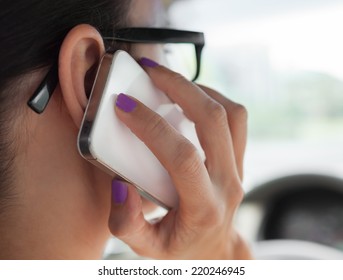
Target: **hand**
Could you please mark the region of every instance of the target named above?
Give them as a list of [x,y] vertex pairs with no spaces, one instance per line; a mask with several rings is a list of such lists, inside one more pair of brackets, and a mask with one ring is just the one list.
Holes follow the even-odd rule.
[[170,210],[165,217],[157,223],[151,224],[145,220],[142,211],[142,201],[134,187],[129,186],[125,202],[121,204],[113,203],[109,220],[109,227],[113,235],[127,243],[136,253],[147,257],[161,259],[241,259],[250,257],[249,251],[242,240],[233,227],[233,219],[235,212],[243,197],[241,182],[243,174],[243,160],[246,143],[247,115],[245,108],[227,99],[215,91],[205,87],[196,85],[188,81],[181,76],[161,66],[153,65],[155,67],[146,67],[147,72],[156,86],[182,108],[187,117],[195,123],[197,134],[206,156],[206,163],[202,161],[196,149],[190,142],[171,127],[165,120],[135,99],[131,98],[133,106],[129,113],[116,107],[116,114],[122,122],[133,131],[136,136],[142,140],[155,155],[170,174],[179,196],[179,206],[175,209]]

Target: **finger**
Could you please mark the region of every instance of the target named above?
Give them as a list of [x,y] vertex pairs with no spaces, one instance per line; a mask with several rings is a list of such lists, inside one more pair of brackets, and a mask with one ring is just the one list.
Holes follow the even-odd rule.
[[144,218],[142,210],[142,200],[134,187],[123,182],[114,180],[112,183],[112,205],[108,225],[112,234],[126,243],[136,252],[139,254],[143,252],[147,253],[152,251],[152,241],[157,238],[155,231],[154,226],[147,222]]
[[227,118],[231,132],[231,134],[234,151],[238,171],[241,181],[243,178],[243,163],[244,157],[247,141],[247,111],[245,107],[230,100],[225,97],[214,90],[209,88],[205,86],[199,85],[210,97],[214,99],[218,102],[223,105],[227,113]]
[[[118,117],[138,138],[142,140],[153,153],[169,173],[179,195],[179,209],[186,208],[190,210],[195,218],[200,206],[207,204],[207,200],[214,201],[213,193],[209,188],[211,182],[206,169],[198,152],[194,146],[159,115],[154,112],[137,100],[121,93],[116,100],[116,112]],[[131,104],[134,103],[133,110],[126,110],[125,104]]]
[[236,164],[234,154],[233,145],[225,108],[221,104],[204,92],[201,88],[185,79],[184,77],[162,66],[152,67],[145,68],[153,82],[161,91],[165,93],[182,108],[187,117],[195,123],[196,128],[199,140],[203,148],[206,155],[206,164],[212,179],[216,179],[222,183],[226,180],[232,180],[227,175],[238,177],[238,172],[236,168]]

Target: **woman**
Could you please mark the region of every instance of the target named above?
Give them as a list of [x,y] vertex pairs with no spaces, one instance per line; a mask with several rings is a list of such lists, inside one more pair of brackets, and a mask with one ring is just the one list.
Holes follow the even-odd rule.
[[[44,1],[40,0],[23,0],[13,1],[1,0],[0,68],[0,148],[1,154],[0,179],[0,254],[2,259],[93,259],[100,258],[106,241],[111,233],[124,241],[137,253],[150,258],[177,259],[191,259],[248,258],[250,253],[232,226],[233,215],[242,198],[241,182],[243,173],[242,168],[246,137],[246,112],[243,107],[228,100],[213,90],[195,85],[152,60],[159,60],[159,56],[151,52],[152,48],[131,51],[137,56],[150,56],[140,60],[155,84],[184,109],[187,116],[196,123],[197,132],[207,158],[205,165],[200,159],[194,147],[184,138],[176,133],[167,123],[137,100],[133,100],[131,110],[126,110],[119,99],[114,107],[117,115],[157,156],[172,177],[180,199],[179,207],[170,211],[160,222],[152,225],[144,220],[141,199],[133,187],[107,175],[81,158],[76,148],[76,139],[99,60],[108,48],[103,39],[103,34],[111,34],[121,27],[134,26],[150,26],[158,24],[160,1],[79,0]],[[54,64],[58,65],[57,83],[48,105],[42,114],[37,114],[25,104]],[[109,47],[116,49],[130,47],[114,43]],[[132,98],[123,94],[125,100]]]

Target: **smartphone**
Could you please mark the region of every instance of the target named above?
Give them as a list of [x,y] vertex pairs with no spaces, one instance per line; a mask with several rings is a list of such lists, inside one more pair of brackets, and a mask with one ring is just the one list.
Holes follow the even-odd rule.
[[101,60],[85,112],[78,136],[78,148],[81,155],[87,160],[112,176],[118,176],[122,179],[134,185],[138,190],[140,194],[167,209],[175,208],[178,203],[178,195],[171,179],[166,170],[154,155],[141,140],[137,137],[117,118],[114,108],[117,95],[123,93],[134,97],[164,118],[176,129],[194,144],[204,159],[204,154],[197,137],[194,124],[186,118],[181,109],[164,94],[155,87],[147,74],[135,60],[126,51],[118,51],[113,54],[105,54]]

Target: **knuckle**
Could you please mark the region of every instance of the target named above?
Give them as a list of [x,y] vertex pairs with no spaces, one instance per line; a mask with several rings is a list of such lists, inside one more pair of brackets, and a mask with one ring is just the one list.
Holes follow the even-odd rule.
[[208,102],[206,110],[208,114],[209,119],[214,123],[227,124],[227,113],[224,107],[219,103],[213,100],[212,100]]
[[213,229],[222,227],[225,222],[227,218],[227,205],[225,201],[223,200],[217,199],[213,200],[209,199],[203,206],[201,212],[197,213],[193,213],[193,216],[196,220],[196,224],[200,226],[199,230],[203,230],[207,231],[209,229]]
[[223,212],[220,211],[218,205],[213,205],[213,206],[208,208],[206,212],[206,216],[203,221],[202,224],[203,225],[210,228],[223,224]]
[[230,204],[236,207],[241,203],[244,197],[244,192],[241,186],[241,184],[237,183],[232,188],[230,194],[229,192],[229,196]]
[[108,223],[108,226],[112,235],[116,236],[117,238],[124,239],[128,239],[132,234],[135,230],[135,226],[137,226],[137,224],[136,217],[133,215],[125,216],[125,220],[121,214],[119,218],[118,212],[115,217],[111,215],[111,216]]
[[186,84],[190,82],[186,80],[184,76],[179,73],[175,72],[172,72],[171,74],[171,78],[170,78],[172,82],[171,84],[173,85],[176,84]]
[[200,158],[199,154],[195,147],[189,142],[185,139],[181,140],[179,144],[177,144],[176,152],[174,156],[173,165],[175,173],[181,174],[185,175],[190,178],[193,178],[199,174],[201,168],[202,162]]
[[186,89],[193,84],[189,82],[185,77],[180,74],[176,72],[172,72],[168,78],[168,83],[166,83],[167,87],[166,92],[167,95],[175,90],[175,88],[181,88]]
[[124,241],[129,241],[134,235],[136,231],[135,227],[134,226],[136,221],[132,219],[128,219],[126,222],[120,225],[114,225],[113,223],[109,225],[109,228],[112,235]]
[[243,187],[238,187],[238,189],[237,187],[234,195],[235,199],[235,202],[236,200],[239,205],[241,203],[244,197],[244,192],[242,188]]
[[196,213],[193,212],[188,214],[194,228],[197,232],[198,233],[204,231],[208,231],[208,229],[210,229],[217,228],[222,226],[225,220],[225,208],[221,207],[218,204],[218,200],[216,200],[216,203],[211,202],[207,201],[206,202],[202,207],[201,211],[200,211]]
[[143,130],[143,139],[145,139],[150,138],[155,139],[167,133],[168,131],[168,126],[163,118],[156,114],[153,114],[146,123],[146,124]]
[[248,117],[248,113],[246,108],[242,105],[237,103],[235,103],[232,109],[231,108],[232,113],[235,117],[236,118],[242,121],[247,121]]
[[111,234],[119,238],[120,238],[126,235],[127,234],[127,230],[126,227],[122,226],[120,226],[114,221],[109,221],[109,227]]

